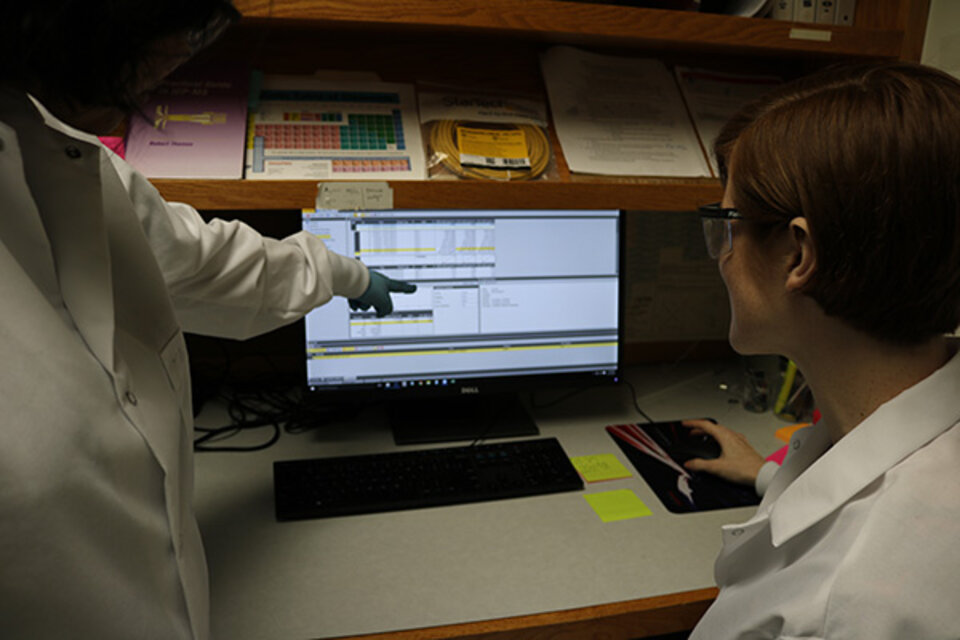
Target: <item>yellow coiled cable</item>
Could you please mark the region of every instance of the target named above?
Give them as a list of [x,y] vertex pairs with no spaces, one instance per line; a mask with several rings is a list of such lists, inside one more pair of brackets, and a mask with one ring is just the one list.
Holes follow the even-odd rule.
[[457,141],[457,127],[468,123],[450,120],[440,120],[432,123],[428,138],[431,149],[443,165],[452,173],[464,177],[505,181],[532,180],[542,175],[549,165],[550,157],[550,147],[548,139],[540,127],[525,124],[513,125],[491,125],[487,123],[469,123],[472,128],[489,128],[493,130],[520,130],[524,133],[530,165],[530,169],[494,169],[460,165],[460,153]]

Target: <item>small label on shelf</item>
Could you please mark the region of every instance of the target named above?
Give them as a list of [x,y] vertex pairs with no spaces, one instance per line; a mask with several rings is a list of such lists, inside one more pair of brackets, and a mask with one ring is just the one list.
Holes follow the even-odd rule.
[[797,28],[791,28],[789,34],[790,39],[826,42],[830,42],[832,38],[832,32],[828,30]]
[[496,169],[529,169],[531,165],[527,151],[528,147],[524,133],[520,130],[492,130],[457,126],[457,136],[461,164],[467,166],[477,166]]
[[393,208],[393,194],[392,189],[387,182],[333,182],[329,183],[319,182],[315,205],[317,209],[356,210],[387,210]]

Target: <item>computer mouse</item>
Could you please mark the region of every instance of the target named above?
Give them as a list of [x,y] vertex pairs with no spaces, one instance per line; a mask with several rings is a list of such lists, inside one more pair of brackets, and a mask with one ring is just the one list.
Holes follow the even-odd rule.
[[690,429],[681,425],[676,432],[676,438],[672,444],[674,454],[682,463],[691,458],[711,459],[719,457],[722,453],[722,448],[715,438],[705,433],[697,433]]

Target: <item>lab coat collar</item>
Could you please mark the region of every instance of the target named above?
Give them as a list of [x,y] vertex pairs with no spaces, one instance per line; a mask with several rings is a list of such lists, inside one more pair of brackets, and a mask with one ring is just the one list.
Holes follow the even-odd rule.
[[[20,158],[20,140],[16,130],[10,122],[9,114],[21,111],[24,105],[22,95],[5,88],[0,88],[0,129],[2,135],[0,142],[4,171],[2,178],[5,182],[9,180],[15,181],[4,185],[2,195],[4,210],[0,216],[0,245],[11,254],[23,270],[52,305],[57,306],[62,305],[50,243],[37,211],[33,204],[26,182],[18,171],[22,171],[22,162]],[[17,167],[12,171],[8,168]]]
[[88,142],[96,146],[100,145],[99,138],[94,135],[75,128],[59,119],[36,98],[30,94],[26,94],[41,117],[44,123],[50,128],[65,134],[73,138]]
[[99,147],[48,126],[49,113],[42,113],[26,94],[5,88],[2,93],[4,119],[16,130],[21,156],[31,193],[48,239],[56,267],[61,296],[78,330],[92,352],[108,371],[113,371],[113,348],[114,312],[110,255],[103,211],[103,197],[100,180],[101,163]]
[[945,365],[922,381],[882,405],[870,416],[831,447],[827,427],[822,421],[799,437],[800,446],[787,460],[768,492],[774,490],[766,510],[762,504],[759,512],[769,510],[772,543],[777,548],[828,516],[850,500],[898,463],[960,421],[960,356],[956,349],[958,341],[953,341],[954,355]]

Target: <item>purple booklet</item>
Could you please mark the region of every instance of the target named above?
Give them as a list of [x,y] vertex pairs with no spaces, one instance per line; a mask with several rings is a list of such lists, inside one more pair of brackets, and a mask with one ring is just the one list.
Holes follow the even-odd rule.
[[186,66],[171,74],[151,95],[142,107],[142,112],[131,115],[126,140],[126,160],[147,177],[154,178],[242,179],[248,95],[249,71],[241,67]]

